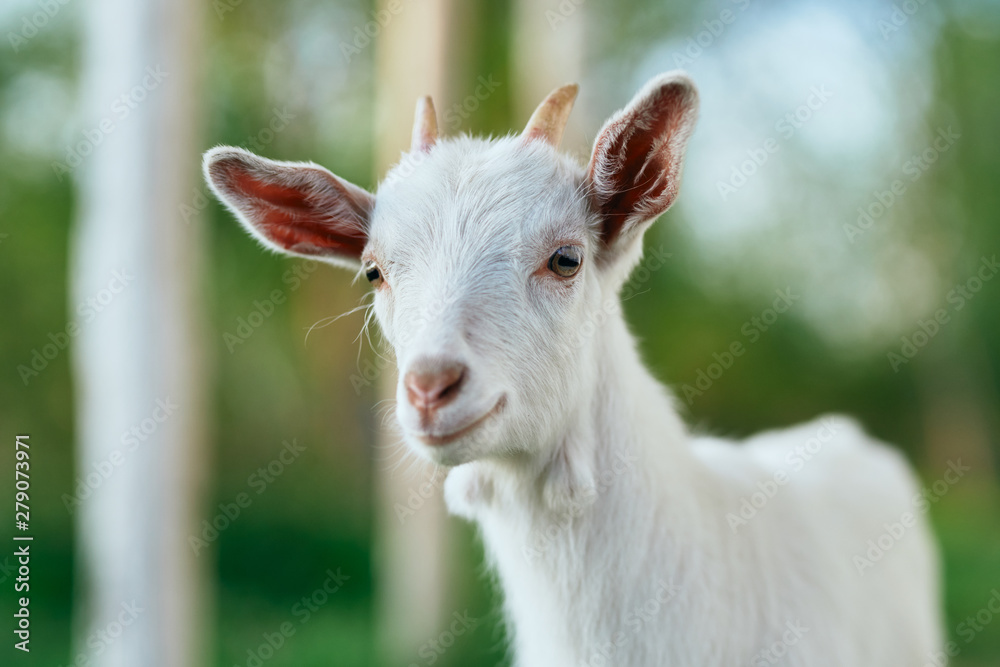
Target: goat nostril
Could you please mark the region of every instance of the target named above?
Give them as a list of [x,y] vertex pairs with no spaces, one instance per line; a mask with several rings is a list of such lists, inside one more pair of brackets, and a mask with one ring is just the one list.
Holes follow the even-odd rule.
[[404,381],[408,399],[413,406],[419,409],[430,412],[442,406],[452,400],[459,392],[466,375],[466,368],[460,364],[450,364],[444,367],[437,365],[426,370],[414,370],[406,374]]

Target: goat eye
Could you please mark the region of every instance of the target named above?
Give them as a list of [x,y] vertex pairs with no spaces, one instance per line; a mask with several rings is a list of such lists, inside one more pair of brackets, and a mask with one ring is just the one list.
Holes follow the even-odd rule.
[[373,287],[377,288],[382,284],[383,280],[381,272],[377,265],[374,262],[370,261],[364,266],[365,275],[366,277]]
[[570,277],[576,274],[581,266],[582,256],[580,249],[574,246],[562,246],[548,259],[548,268],[556,274],[562,277]]

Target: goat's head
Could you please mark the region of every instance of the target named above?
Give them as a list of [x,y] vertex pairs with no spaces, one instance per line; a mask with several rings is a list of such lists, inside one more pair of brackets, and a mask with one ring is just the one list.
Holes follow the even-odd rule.
[[205,173],[215,193],[231,208],[250,233],[270,248],[359,270],[375,289],[374,308],[382,332],[394,351],[399,369],[397,416],[409,443],[420,453],[440,463],[455,464],[479,458],[531,453],[553,441],[581,403],[581,393],[596,382],[593,346],[577,333],[612,301],[640,256],[642,232],[674,202],[679,186],[683,154],[697,115],[697,93],[687,76],[675,71],[653,79],[600,130],[587,170],[556,151],[577,87],[558,88],[539,106],[522,135],[490,140],[469,138],[438,139],[433,106],[428,97],[418,102],[412,148],[372,195],[314,164],[270,161],[236,148],[218,147],[205,154]]

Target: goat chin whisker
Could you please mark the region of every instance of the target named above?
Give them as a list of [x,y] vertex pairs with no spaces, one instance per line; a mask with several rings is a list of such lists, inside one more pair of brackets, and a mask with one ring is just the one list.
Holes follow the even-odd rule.
[[308,327],[304,339],[304,347],[308,342],[308,338],[314,329],[318,329],[327,327],[344,317],[362,310],[370,310],[373,304],[362,304],[338,315],[319,319]]

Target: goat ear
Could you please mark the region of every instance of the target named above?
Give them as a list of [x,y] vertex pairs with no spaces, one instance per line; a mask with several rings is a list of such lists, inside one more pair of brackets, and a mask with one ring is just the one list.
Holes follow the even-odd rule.
[[688,140],[694,128],[698,109],[698,96],[694,84],[683,72],[673,71],[661,75],[648,82],[626,107],[608,120],[597,137],[588,170],[588,177],[594,209],[601,215],[601,237],[606,248],[630,246],[653,220],[673,204],[679,189],[683,158]]
[[204,155],[204,174],[213,191],[234,213],[246,229],[266,246],[285,253],[319,259],[349,268],[356,268],[366,243],[370,215],[375,199],[370,193],[341,179],[322,167],[311,163],[273,161],[259,157],[241,148],[217,146]]

